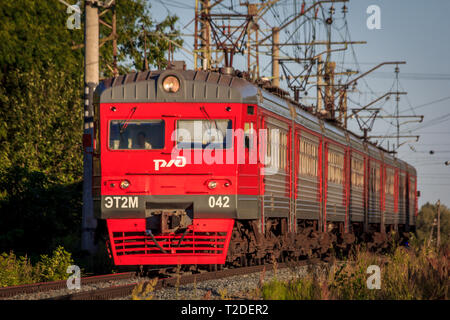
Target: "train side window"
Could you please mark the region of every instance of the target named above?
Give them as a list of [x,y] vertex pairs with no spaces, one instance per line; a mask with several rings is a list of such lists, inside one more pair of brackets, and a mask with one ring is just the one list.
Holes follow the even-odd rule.
[[408,199],[412,200],[415,199],[415,193],[416,195],[415,188],[415,180],[414,178],[410,178],[410,193],[409,197],[411,197]]
[[364,185],[364,161],[354,157],[352,157],[351,162],[351,182],[352,186],[361,187],[365,186]]
[[267,126],[267,154],[268,160],[270,156],[270,163],[268,163],[271,167],[280,169],[286,172],[287,168],[287,131],[275,127]]
[[371,178],[370,177],[371,181],[370,186],[372,192],[379,192],[381,188],[379,187],[381,186],[380,181],[380,174],[381,172],[380,167],[378,167],[374,165],[375,166],[371,166],[370,170]]
[[375,170],[375,188],[376,192],[379,192],[380,190],[380,171],[381,171],[379,167],[378,166]]
[[370,187],[372,192],[379,192],[380,190],[380,168],[375,166],[372,166],[370,170],[371,174],[371,180]]
[[299,167],[299,174],[304,175],[316,177],[318,173],[318,145],[301,137],[299,145],[300,160]]
[[386,178],[385,189],[385,193],[390,195],[394,195],[394,184],[395,174],[394,169],[390,168],[386,168]]
[[399,184],[399,191],[400,197],[402,200],[402,202],[405,198],[406,192],[405,183],[405,179],[404,175],[400,175]]
[[280,168],[280,130],[277,128],[272,127],[268,127],[268,147],[267,149],[268,157],[270,157],[270,166],[274,168]]
[[328,181],[334,183],[339,184],[343,184],[344,176],[344,156],[342,153],[331,150],[328,150]]

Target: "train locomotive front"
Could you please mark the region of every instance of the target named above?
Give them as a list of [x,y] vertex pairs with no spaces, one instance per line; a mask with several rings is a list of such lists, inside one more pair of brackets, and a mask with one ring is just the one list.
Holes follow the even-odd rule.
[[[242,157],[249,157],[245,144],[245,133],[242,129],[241,140],[235,137],[235,129],[255,124],[256,108],[248,115],[248,103],[243,101],[255,98],[256,92],[244,92],[245,87],[230,76],[214,74],[208,79],[199,79],[207,73],[177,70],[141,72],[103,81],[95,91],[95,138],[93,194],[96,218],[106,221],[109,243],[108,248],[116,266],[138,265],[224,264],[235,220],[250,210],[257,211],[247,205],[238,210],[238,162],[236,150],[242,150]],[[256,187],[242,191],[241,195],[255,195],[258,191]],[[248,181],[248,185],[258,186],[255,173],[253,181]],[[257,169],[256,163],[245,170]]]

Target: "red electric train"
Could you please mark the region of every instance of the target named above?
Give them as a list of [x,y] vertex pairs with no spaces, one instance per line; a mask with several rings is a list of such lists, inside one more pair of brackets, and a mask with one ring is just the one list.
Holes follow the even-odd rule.
[[175,265],[222,265],[226,263],[247,264],[277,258],[319,255],[333,246],[343,247],[356,241],[374,241],[384,239],[387,231],[407,232],[414,228],[417,212],[416,169],[333,122],[317,117],[300,104],[271,92],[234,74],[169,69],[134,73],[102,81],[95,91],[95,136],[93,193],[96,217],[105,224],[109,241],[109,250],[116,266]]

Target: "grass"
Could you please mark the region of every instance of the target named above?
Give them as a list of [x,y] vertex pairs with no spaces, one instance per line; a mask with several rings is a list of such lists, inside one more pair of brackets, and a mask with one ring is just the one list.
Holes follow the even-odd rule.
[[142,281],[137,284],[134,288],[132,292],[132,300],[152,300],[154,296],[154,293],[158,280],[159,279],[155,278],[149,281]]
[[[334,262],[324,273],[309,272],[308,276],[301,278],[295,277],[288,282],[275,279],[262,285],[259,289],[259,296],[264,299],[275,300],[331,299],[348,300],[367,300],[382,299],[397,300],[448,299],[450,283],[449,276],[449,268],[450,250],[446,247],[438,251],[426,245],[422,245],[409,248],[401,247],[394,247],[391,252],[383,256],[372,253],[360,247],[356,247],[352,254],[343,262]],[[381,275],[380,289],[368,289],[368,278],[372,275],[367,273],[368,267],[372,265],[379,266]]]

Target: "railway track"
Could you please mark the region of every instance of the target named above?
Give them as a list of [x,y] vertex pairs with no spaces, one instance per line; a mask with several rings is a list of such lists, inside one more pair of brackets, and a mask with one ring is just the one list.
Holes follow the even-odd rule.
[[[94,276],[81,278],[81,288],[86,291],[79,291],[68,294],[67,281],[65,280],[22,285],[0,288],[0,299],[28,299],[30,295],[35,295],[41,293],[48,293],[52,291],[57,293],[57,295],[48,297],[36,298],[42,300],[105,300],[117,298],[122,298],[131,295],[134,288],[142,280],[146,281],[150,280],[150,277],[140,277],[136,276],[136,272],[127,272],[123,273]],[[275,267],[272,263],[251,266],[231,268],[226,268],[222,270],[188,274],[177,274],[167,277],[159,278],[154,288],[154,291],[178,286],[231,277],[261,272],[264,270],[269,271],[291,267],[298,267],[317,264],[324,261],[318,258],[292,262],[278,262]],[[116,284],[124,281],[129,282],[125,284]],[[156,277],[161,277],[161,274],[157,274]],[[99,287],[100,284],[105,287]]]
[[[218,271],[211,271],[202,273],[182,275],[159,279],[154,288],[155,291],[165,288],[201,282],[211,280],[221,279],[229,277],[254,273],[261,272],[264,270],[269,271],[274,270],[274,264],[264,264],[262,265],[225,269]],[[127,284],[128,285],[113,286],[90,291],[80,292],[60,296],[51,298],[48,300],[105,300],[130,296],[137,283]],[[297,267],[316,264],[322,262],[320,259],[312,259],[303,261],[284,263],[277,263],[276,268],[281,269],[291,267]]]
[[[20,295],[40,293],[55,290],[60,290],[67,289],[67,280],[61,280],[59,281],[45,282],[30,284],[20,285],[0,288],[0,299],[8,298]],[[122,273],[94,276],[81,278],[81,286],[91,285],[111,281],[131,280],[137,274],[134,272],[126,272]]]

